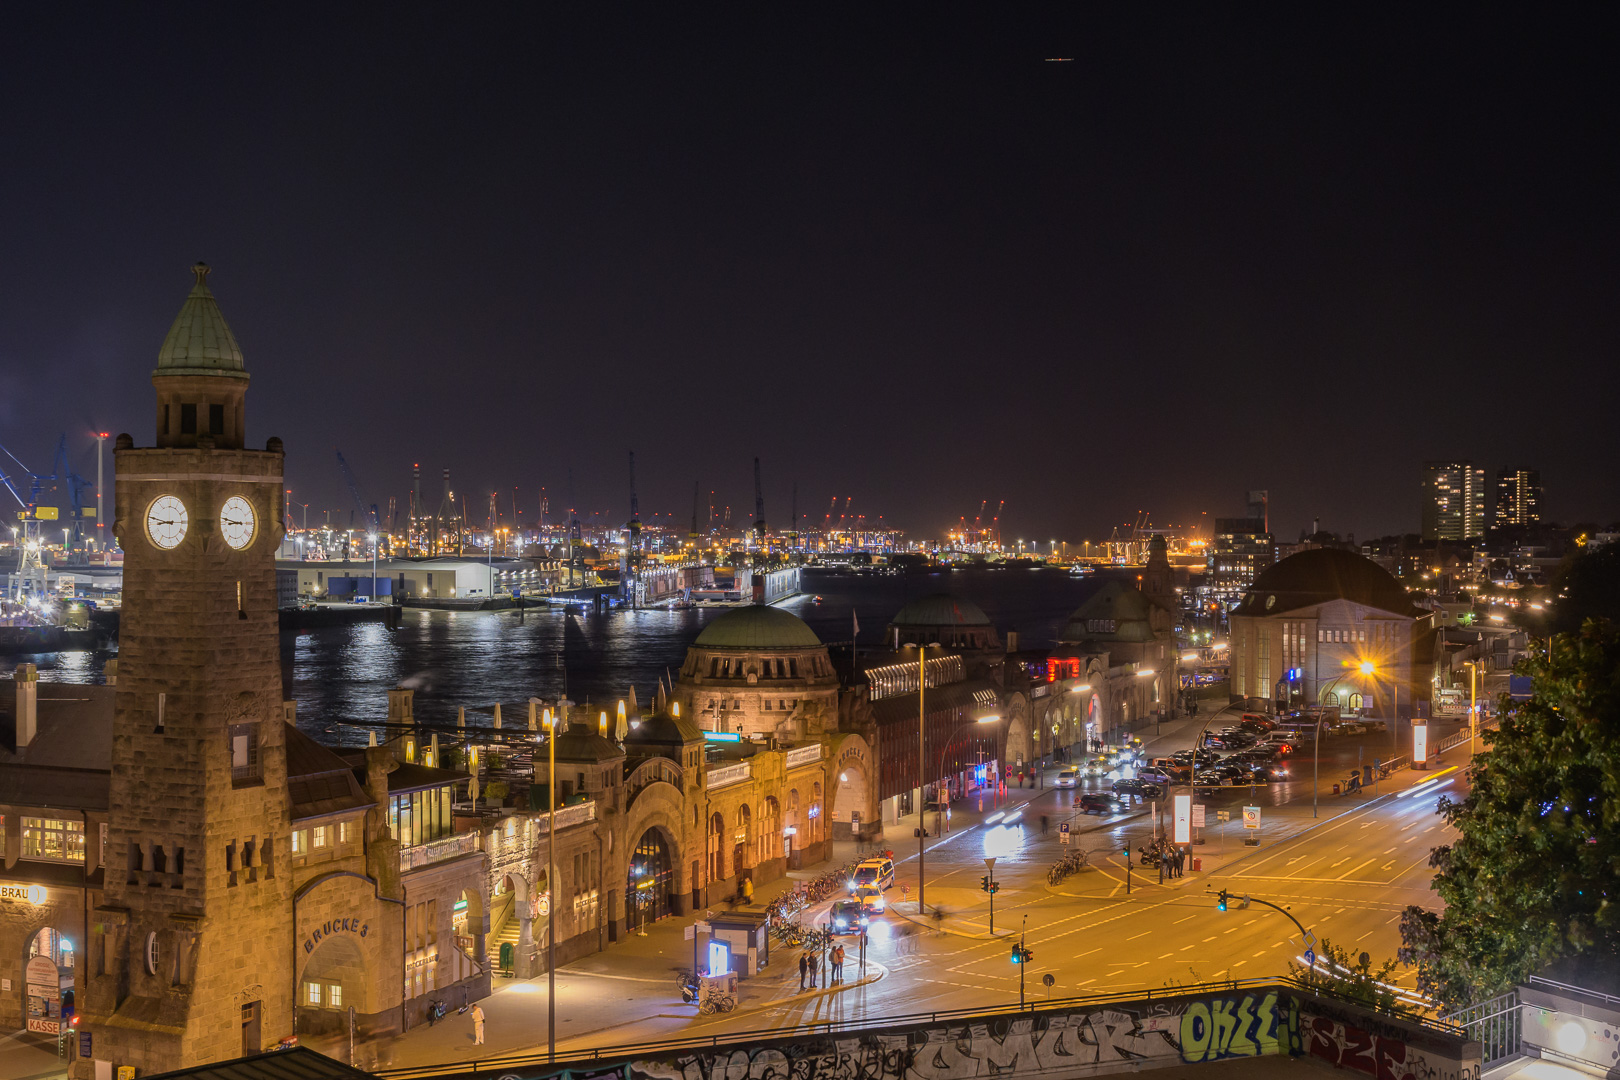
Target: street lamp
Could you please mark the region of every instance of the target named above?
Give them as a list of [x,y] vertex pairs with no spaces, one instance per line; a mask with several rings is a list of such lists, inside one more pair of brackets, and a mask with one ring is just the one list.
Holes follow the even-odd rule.
[[371,596],[372,602],[376,602],[377,596],[377,567],[378,545],[378,534],[371,531],[368,535],[372,549],[372,555]]
[[[1391,715],[1389,722],[1392,738],[1392,757],[1399,757],[1398,720],[1398,707],[1396,686],[1392,678],[1392,690]],[[1377,677],[1378,673],[1376,664],[1370,660],[1363,660],[1357,666],[1360,674],[1372,681],[1372,686],[1375,692],[1377,688]]]
[[916,829],[918,844],[919,898],[918,914],[922,915],[925,910],[925,843],[926,835],[924,806],[925,802],[926,759],[925,724],[926,717],[925,698],[927,645],[918,645],[919,676],[918,781],[917,807],[918,811],[918,825]]
[[[553,1061],[555,1056],[555,915],[549,894],[555,891],[555,863],[554,858],[556,793],[555,768],[555,718],[551,708],[544,708],[544,721],[548,735],[548,812],[546,881],[548,894],[547,930],[548,1014],[548,1061]],[[543,707],[539,698],[530,697],[530,706]],[[566,707],[566,702],[559,702],[559,708]]]
[[1471,738],[1470,753],[1473,749],[1472,742],[1478,738],[1478,720],[1476,678],[1479,661],[1464,661],[1464,665],[1470,670],[1470,695],[1469,722]]

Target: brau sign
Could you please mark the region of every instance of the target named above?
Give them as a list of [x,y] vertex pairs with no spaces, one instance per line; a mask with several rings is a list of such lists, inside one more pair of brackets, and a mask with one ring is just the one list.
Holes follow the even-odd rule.
[[0,900],[5,900],[28,903],[36,905],[43,904],[47,896],[46,888],[40,885],[0,884]]

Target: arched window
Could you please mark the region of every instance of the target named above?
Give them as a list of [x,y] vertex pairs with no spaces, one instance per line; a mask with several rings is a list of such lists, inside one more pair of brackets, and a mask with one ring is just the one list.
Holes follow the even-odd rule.
[[1331,691],[1324,695],[1322,701],[1323,705],[1332,706],[1340,705],[1340,699],[1336,691]]
[[766,796],[764,810],[759,821],[760,851],[759,856],[762,861],[777,857],[782,854],[781,841],[782,822],[780,804],[774,796]]
[[1364,699],[1362,694],[1358,693],[1354,693],[1349,696],[1349,707],[1353,710],[1359,710],[1363,708],[1364,704]]
[[722,838],[725,826],[724,818],[718,811],[710,816],[707,841],[708,857],[708,875],[711,882],[723,879],[725,875],[724,860],[722,848]]

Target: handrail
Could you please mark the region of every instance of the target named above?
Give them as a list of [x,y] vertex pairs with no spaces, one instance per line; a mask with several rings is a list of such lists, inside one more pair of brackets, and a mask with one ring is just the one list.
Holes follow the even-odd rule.
[[549,1056],[543,1051],[468,1061],[455,1061],[394,1069],[373,1070],[372,1076],[394,1080],[499,1070],[542,1064],[559,1066],[610,1059],[654,1056],[665,1052],[708,1048],[760,1040],[863,1031],[887,1031],[904,1025],[956,1020],[982,1020],[1073,1008],[1160,1001],[1253,987],[1289,986],[1306,993],[1339,1000],[1442,1034],[1458,1037],[1465,1035],[1464,1027],[1430,1018],[1399,1013],[1347,998],[1290,976],[1222,980],[1157,990],[1126,991],[1031,1002],[1022,1006],[978,1007],[857,1019],[817,1021],[794,1025],[593,1048]]
[[1598,991],[1572,985],[1534,975],[1529,977],[1528,982],[1533,985],[1541,985],[1551,987],[1555,989],[1572,992],[1595,998],[1599,998],[1608,1003],[1620,1005],[1620,998],[1615,997]]

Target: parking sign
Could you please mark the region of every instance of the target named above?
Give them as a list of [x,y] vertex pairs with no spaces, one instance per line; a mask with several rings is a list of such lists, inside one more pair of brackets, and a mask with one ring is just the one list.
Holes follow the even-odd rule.
[[1066,845],[1070,843],[1070,828],[1069,823],[1060,823],[1060,843]]
[[1244,829],[1259,829],[1261,826],[1261,808],[1257,806],[1246,806],[1242,808]]

